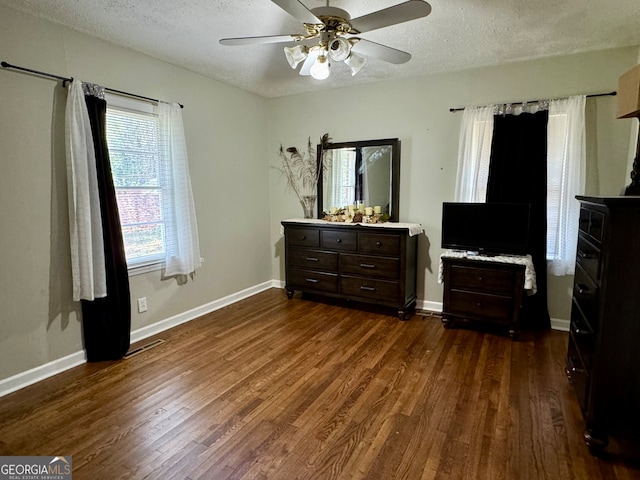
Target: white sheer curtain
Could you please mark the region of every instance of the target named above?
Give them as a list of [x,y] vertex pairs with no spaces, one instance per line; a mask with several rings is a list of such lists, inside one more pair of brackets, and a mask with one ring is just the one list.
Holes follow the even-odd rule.
[[584,193],[586,172],[585,133],[585,95],[580,95],[568,98],[549,101],[548,144],[548,221],[547,256],[551,273],[557,276],[574,274],[578,231],[579,203],[574,196]]
[[166,257],[164,276],[189,275],[201,266],[200,252],[195,207],[192,193],[181,108],[178,104],[159,103],[158,108],[160,140],[159,150],[168,171],[165,178],[173,179],[165,185],[164,206],[166,227],[165,238]]
[[458,162],[455,192],[455,200],[459,202],[485,202],[493,128],[493,119],[494,105],[486,106],[465,108],[463,115],[459,141]]
[[[547,257],[550,272],[557,276],[574,274],[578,227],[579,203],[574,197],[584,193],[586,172],[585,135],[585,95],[581,95],[563,99],[548,101],[549,114],[547,148],[547,231]],[[466,108],[464,112],[460,135],[455,196],[455,201],[466,202],[485,202],[486,188],[490,159],[494,106]],[[532,107],[535,109],[546,108],[546,101]],[[519,114],[521,110],[515,109],[506,114]]]
[[100,203],[99,198],[95,154],[89,118],[81,82],[77,80],[69,85],[65,116],[65,133],[68,197],[73,293],[73,301],[92,300],[107,297],[106,273]]

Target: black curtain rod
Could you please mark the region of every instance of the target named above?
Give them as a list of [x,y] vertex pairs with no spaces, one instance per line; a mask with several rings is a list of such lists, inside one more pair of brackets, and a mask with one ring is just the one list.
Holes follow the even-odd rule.
[[[3,60],[0,64],[3,68],[8,68],[26,72],[63,81],[63,87],[66,86],[66,82],[73,82],[73,77],[65,77],[49,73],[18,66],[10,64],[4,61]],[[149,101],[159,103],[160,100],[127,92],[113,89],[107,87],[103,87],[105,91],[118,94]],[[180,108],[184,108],[183,104],[179,104]]]
[[[609,96],[616,96],[618,92],[614,91],[612,92],[605,93],[591,94],[585,96],[588,98],[594,97]],[[516,105],[518,105],[522,103],[536,103],[541,101],[539,100],[530,100],[532,101],[520,102],[511,102],[511,104]],[[451,112],[455,112],[462,111],[466,108],[464,107],[460,108],[450,108],[449,111]]]

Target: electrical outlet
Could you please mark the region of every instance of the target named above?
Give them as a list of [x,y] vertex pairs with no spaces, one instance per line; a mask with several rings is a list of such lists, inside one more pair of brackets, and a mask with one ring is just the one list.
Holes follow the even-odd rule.
[[137,301],[138,305],[138,312],[141,313],[146,312],[147,310],[147,298],[145,297],[141,297],[140,299],[139,297]]

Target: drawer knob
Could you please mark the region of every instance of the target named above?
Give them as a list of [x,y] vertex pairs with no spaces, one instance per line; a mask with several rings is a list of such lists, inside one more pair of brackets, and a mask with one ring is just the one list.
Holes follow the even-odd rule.
[[319,283],[319,280],[318,279],[310,278],[306,278],[306,281],[310,283]]
[[360,267],[363,268],[373,269],[377,267],[373,264],[360,263]]
[[362,286],[361,285],[360,290],[367,291],[376,291],[376,288],[367,286]]
[[569,362],[569,367],[568,369],[570,373],[580,374],[584,374],[585,372],[586,371],[582,368],[577,367],[576,364],[579,362],[577,358],[573,356],[572,356],[568,358]]
[[380,247],[382,246],[382,242],[378,241],[376,242],[376,246]]
[[589,335],[590,332],[586,329],[578,327],[577,325],[573,325],[572,331],[573,329],[574,334],[579,335]]
[[306,240],[306,236],[303,235],[299,238],[302,240]]
[[339,237],[336,241],[336,243],[342,243],[342,239],[340,238]]
[[314,262],[318,262],[319,260],[318,258],[314,257],[306,257],[306,260],[309,261]]
[[575,289],[576,287],[577,292],[582,295],[589,295],[590,293],[589,289],[586,285],[582,284],[576,284]]
[[478,280],[482,282],[483,281],[483,277],[481,275],[480,277],[479,275]]

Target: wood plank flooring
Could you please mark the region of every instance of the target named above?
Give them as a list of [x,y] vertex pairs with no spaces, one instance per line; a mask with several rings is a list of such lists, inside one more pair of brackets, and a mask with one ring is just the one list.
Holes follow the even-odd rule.
[[288,302],[282,290],[272,289],[156,336],[166,342],[123,361],[83,365],[0,399],[0,455],[73,455],[73,480],[154,479],[379,479],[506,479],[639,479],[639,466],[619,457],[596,459],[589,454],[581,438],[583,427],[579,407],[563,373],[567,334],[559,332],[524,333],[516,343],[505,336],[471,330],[444,330],[437,316],[414,316],[405,323],[391,316],[308,301],[297,297]]

